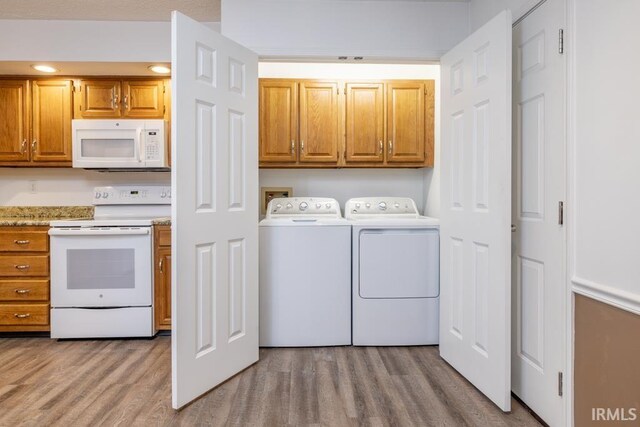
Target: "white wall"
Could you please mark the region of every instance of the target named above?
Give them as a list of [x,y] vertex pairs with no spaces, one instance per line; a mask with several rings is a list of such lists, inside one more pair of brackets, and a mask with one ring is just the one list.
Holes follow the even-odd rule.
[[[95,21],[0,20],[0,61],[74,61],[103,62],[169,62],[171,58],[171,31],[170,22]],[[220,23],[204,23],[216,31],[220,31]]]
[[420,169],[295,169],[261,169],[259,175],[259,183],[261,187],[293,187],[293,196],[331,197],[338,200],[342,208],[347,200],[354,197],[375,196],[387,196],[410,197],[414,199],[420,210],[424,203],[424,172]]
[[261,56],[335,58],[340,55],[361,56],[368,58],[438,60],[442,54],[459,42],[468,33],[468,5],[464,2],[432,2],[393,0],[368,1],[338,0],[222,0],[222,33],[257,52]]
[[[170,185],[170,172],[126,172],[108,173],[66,168],[62,169],[46,168],[29,169],[25,168],[0,168],[0,206],[84,206],[91,205],[93,187],[98,186],[120,184],[143,184]],[[31,192],[31,181],[35,181],[37,190],[35,194]]]
[[640,27],[637,22],[640,15],[640,3],[636,0],[619,0],[614,3],[606,0],[575,0],[575,34],[569,34],[568,43],[575,39],[575,46],[569,45],[567,50],[573,63],[573,71],[569,78],[576,96],[569,105],[574,112],[574,136],[571,140],[574,155],[572,196],[573,212],[572,240],[570,244],[573,267],[572,271],[574,286],[601,299],[612,299],[615,304],[640,312],[640,221],[637,216],[640,211],[640,136],[638,95],[640,91],[640,81],[637,74],[640,67],[640,50],[634,47],[640,39]]
[[[436,155],[436,168],[406,169],[344,169],[312,170],[261,169],[260,174],[260,185],[294,187],[294,195],[335,197],[342,204],[350,198],[364,196],[404,196],[413,198],[421,211],[431,216],[439,216],[439,192],[437,174],[440,159]],[[259,67],[260,78],[369,79],[435,79],[436,92],[435,101],[436,106],[435,137],[436,152],[439,150],[439,89],[440,67],[436,65],[398,64],[373,64],[260,62]]]
[[469,14],[470,32],[474,31],[487,22],[501,11],[505,9],[511,9],[512,15],[514,21],[520,18],[541,0],[470,0],[469,9]]

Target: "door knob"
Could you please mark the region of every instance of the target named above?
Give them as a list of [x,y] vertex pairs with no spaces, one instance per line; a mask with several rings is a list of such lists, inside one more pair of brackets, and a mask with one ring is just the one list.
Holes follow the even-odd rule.
[[516,225],[512,224],[511,225],[511,232],[516,232]]

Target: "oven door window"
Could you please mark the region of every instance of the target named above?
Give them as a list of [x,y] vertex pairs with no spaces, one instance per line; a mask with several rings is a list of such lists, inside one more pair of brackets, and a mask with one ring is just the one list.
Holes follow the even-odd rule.
[[67,288],[75,290],[82,289],[133,289],[135,285],[135,261],[134,248],[111,248],[109,249],[67,249]]

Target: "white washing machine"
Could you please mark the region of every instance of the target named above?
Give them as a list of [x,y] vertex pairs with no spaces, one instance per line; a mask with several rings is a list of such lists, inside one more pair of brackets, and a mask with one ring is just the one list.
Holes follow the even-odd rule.
[[335,346],[351,344],[351,226],[341,215],[339,204],[335,199],[297,197],[293,198],[277,198],[270,201],[267,208],[267,216],[260,224],[260,269],[259,273],[260,303],[260,345],[264,347]]
[[421,216],[411,198],[383,197],[367,197],[348,200],[345,206],[345,216],[352,224],[352,300],[353,345],[390,346],[438,344],[439,312],[439,223],[437,219]]

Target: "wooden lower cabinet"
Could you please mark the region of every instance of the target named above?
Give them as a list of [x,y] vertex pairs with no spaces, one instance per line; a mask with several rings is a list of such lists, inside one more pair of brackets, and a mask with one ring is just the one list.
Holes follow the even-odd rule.
[[49,251],[48,226],[26,227],[5,226],[0,228],[0,332],[49,331],[50,292]]
[[154,230],[154,308],[155,330],[171,330],[171,227],[167,225],[155,225]]

